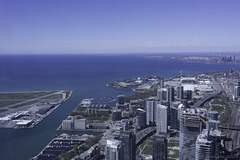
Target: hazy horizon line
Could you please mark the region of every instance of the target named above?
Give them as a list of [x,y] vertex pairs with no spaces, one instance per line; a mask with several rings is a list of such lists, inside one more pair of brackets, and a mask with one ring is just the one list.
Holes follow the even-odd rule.
[[0,55],[164,55],[181,54],[185,54],[187,55],[192,54],[196,55],[194,54],[240,54],[240,51],[197,51],[193,52],[187,51],[185,52],[181,51],[179,52],[128,52],[130,53],[124,52],[116,52],[108,53],[110,52],[103,53],[105,52],[99,53],[95,52],[89,53],[60,53],[62,52],[56,53],[57,52],[53,53],[40,52],[38,53],[16,53],[0,53]]

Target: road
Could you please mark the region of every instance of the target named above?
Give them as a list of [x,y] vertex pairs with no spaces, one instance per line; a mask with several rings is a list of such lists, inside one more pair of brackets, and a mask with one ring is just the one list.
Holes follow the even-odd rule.
[[218,83],[215,81],[213,77],[212,78],[212,82],[214,83],[215,87],[215,91],[213,93],[206,96],[200,100],[195,103],[192,107],[193,108],[197,108],[202,105],[207,101],[213,97],[214,97],[222,92],[222,90]]
[[[232,100],[233,99],[228,99],[227,103],[231,108],[232,114],[231,112],[232,118],[232,119],[229,125],[230,126],[240,126],[240,112],[238,108]],[[240,135],[239,131],[229,130],[227,137],[232,138],[233,140],[231,144],[231,142],[227,142],[226,144],[228,149],[235,149],[240,147]],[[217,77],[216,76],[216,80],[222,91],[224,96],[228,97],[231,89],[227,87],[229,85],[224,85],[224,83]]]
[[148,135],[156,132],[156,127],[149,127],[147,128],[146,128],[136,133],[136,145],[138,145],[142,140],[143,139],[148,136],[150,136]]
[[[232,120],[230,124],[230,126],[239,126],[240,124],[240,113],[237,106],[236,106],[234,102],[230,101],[227,103],[231,106],[232,112]],[[240,133],[239,131],[229,130],[228,137],[233,139],[232,144],[233,150],[234,149],[239,148],[240,146]],[[228,147],[230,150],[231,144],[228,144]]]

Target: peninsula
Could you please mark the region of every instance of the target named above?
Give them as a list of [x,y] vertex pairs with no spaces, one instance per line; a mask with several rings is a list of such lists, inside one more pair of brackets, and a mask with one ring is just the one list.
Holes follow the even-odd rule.
[[70,91],[36,91],[32,92],[4,92],[0,93],[0,128],[32,128],[38,124],[40,122],[53,111],[57,108],[71,96],[72,92]]

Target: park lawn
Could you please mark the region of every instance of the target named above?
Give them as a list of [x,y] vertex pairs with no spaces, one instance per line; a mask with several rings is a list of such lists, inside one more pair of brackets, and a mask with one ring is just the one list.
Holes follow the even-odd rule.
[[151,155],[153,154],[153,146],[151,145],[147,145],[142,153],[144,154]]

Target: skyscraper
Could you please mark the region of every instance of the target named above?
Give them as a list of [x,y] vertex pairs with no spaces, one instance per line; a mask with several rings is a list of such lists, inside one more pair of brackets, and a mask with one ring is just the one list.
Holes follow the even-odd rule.
[[207,129],[213,130],[211,129],[218,130],[219,128],[218,112],[216,111],[208,111],[208,115],[207,116],[208,120],[207,125]]
[[157,96],[160,101],[168,101],[168,92],[167,88],[159,88],[157,92]]
[[147,115],[146,120],[146,124],[148,125],[152,125],[154,122],[154,110],[153,101],[155,100],[148,98],[150,99],[147,99],[145,104],[146,114]]
[[168,107],[163,105],[158,104],[157,109],[157,134],[167,133],[168,127]]
[[195,155],[196,141],[197,137],[200,133],[202,129],[202,123],[201,123],[199,115],[200,115],[199,110],[201,109],[193,109],[187,108],[181,112],[180,117],[180,141],[179,145],[180,149],[179,157],[180,155],[180,160],[191,160],[195,159]]
[[122,105],[125,104],[125,95],[120,95],[116,98],[118,98],[118,104]]
[[161,88],[165,87],[164,86],[164,80],[165,79],[161,78],[159,83]]
[[238,101],[240,97],[240,84],[238,83],[234,88],[233,100],[236,101]]
[[217,111],[208,111],[207,119],[210,120],[218,120],[218,115],[219,115]]
[[116,107],[118,109],[125,110],[128,106],[125,102],[125,96],[123,95],[119,95],[117,98],[118,102],[117,100]]
[[167,94],[168,92],[167,101],[170,102],[174,101],[174,96],[175,94],[174,87],[168,87],[168,91]]
[[105,149],[105,159],[108,160],[122,160],[121,154],[122,152],[122,142],[117,140],[113,140],[115,139],[111,140],[107,140],[107,143]]
[[184,95],[184,90],[183,86],[178,86],[177,89],[177,98],[179,99],[183,99]]
[[141,109],[137,109],[137,113],[136,120],[137,121],[136,124],[138,129],[142,129],[146,127],[146,112],[145,111]]
[[122,160],[135,160],[136,158],[136,139],[135,135],[133,131],[120,131],[120,139],[122,142]]
[[166,135],[157,135],[157,134],[153,136],[153,160],[167,160],[167,140]]
[[187,90],[186,100],[187,98],[187,100],[191,100],[192,98],[192,90]]
[[171,129],[175,129],[179,130],[179,125],[178,112],[178,108],[172,107],[170,109],[171,114],[170,118],[171,116],[170,123]]
[[196,142],[195,159],[196,160],[206,160],[204,159],[213,160],[218,159],[219,155],[220,155],[221,145],[221,131],[217,130],[209,129],[204,129],[201,134],[198,135]]
[[145,104],[145,108],[147,117],[146,120],[147,125],[151,125],[155,124],[156,120],[156,111],[157,105],[161,103],[160,101],[155,98],[148,98]]

